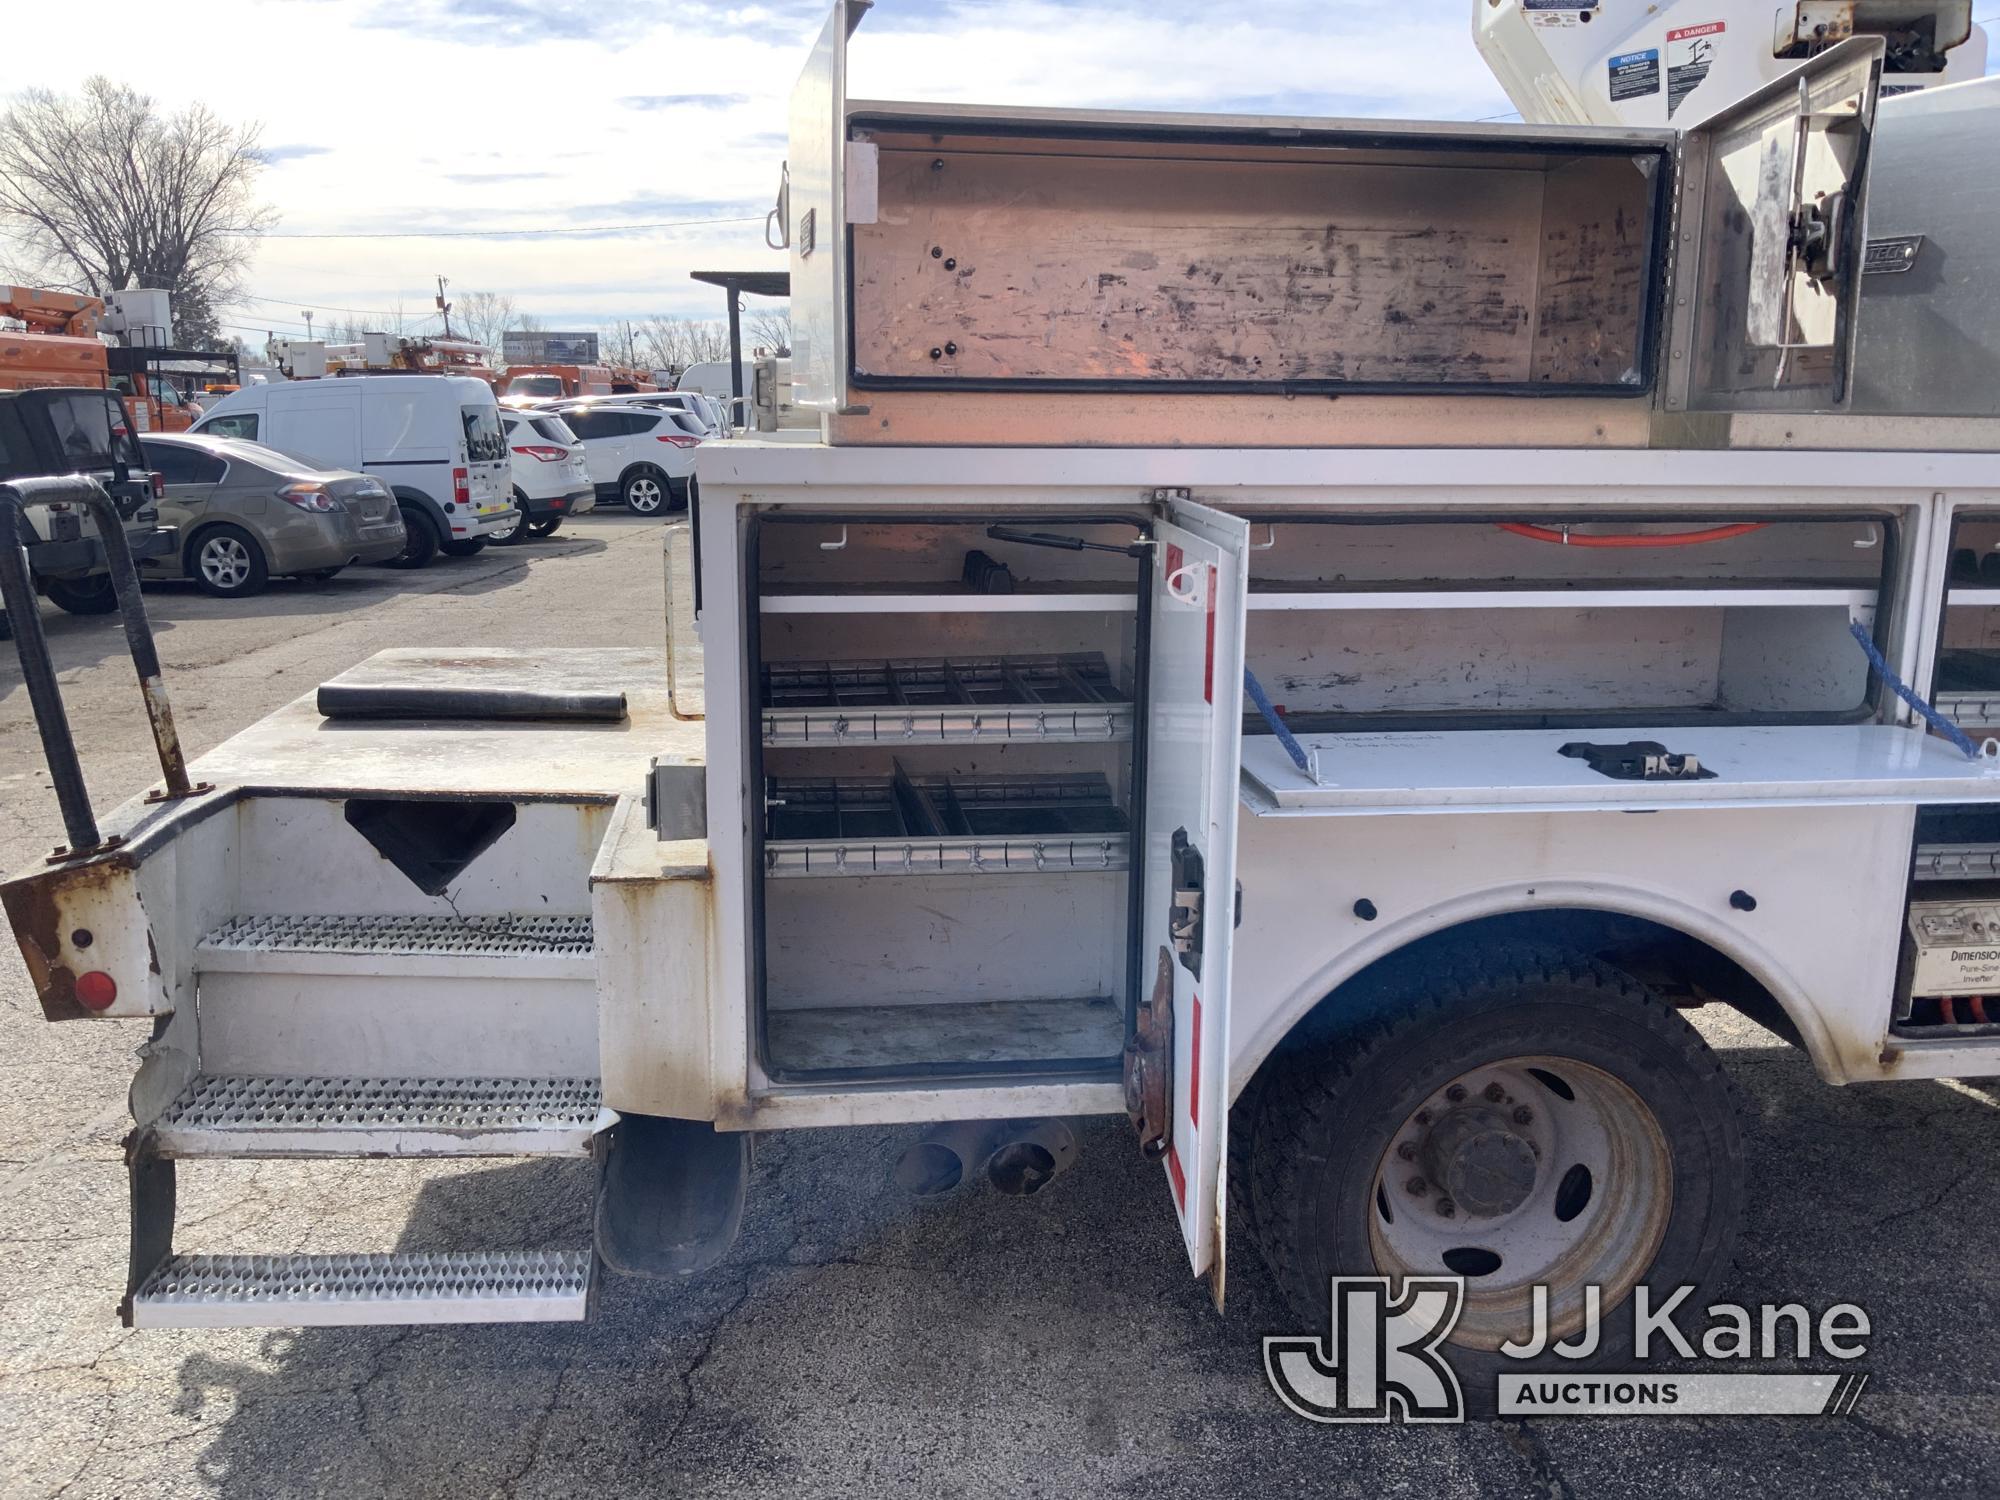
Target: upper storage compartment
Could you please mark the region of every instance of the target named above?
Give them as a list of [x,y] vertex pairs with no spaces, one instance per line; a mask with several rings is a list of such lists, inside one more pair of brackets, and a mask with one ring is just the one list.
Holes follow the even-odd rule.
[[[789,186],[780,214],[793,263],[795,404],[833,414],[833,442],[1329,445],[1450,441],[1558,445],[1646,441],[1646,396],[1674,410],[1835,411],[1847,401],[1863,235],[1861,192],[1882,50],[1878,37],[1843,42],[1694,132],[1069,111],[848,101],[845,51],[863,5],[836,6],[794,95]],[[1153,394],[1210,394],[1215,403],[1178,403],[1163,435]],[[1375,399],[1301,404],[1280,419],[1272,410],[1301,394]]]
[[1536,391],[1637,395],[1650,387],[1667,144],[1584,136],[1573,143],[1473,136],[1443,127],[1319,131],[956,115],[921,120],[856,112],[849,120],[849,150],[875,158],[875,220],[852,226],[852,380],[855,387],[1352,392]]

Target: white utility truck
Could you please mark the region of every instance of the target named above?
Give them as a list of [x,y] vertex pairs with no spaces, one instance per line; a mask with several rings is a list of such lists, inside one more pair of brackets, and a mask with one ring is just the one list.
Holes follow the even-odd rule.
[[[131,1100],[132,1265],[124,1316],[139,1326],[582,1318],[600,1271],[683,1276],[714,1262],[740,1222],[753,1131],[1130,1113],[1194,1272],[1222,1298],[1226,1221],[1316,1322],[1333,1272],[1461,1275],[1468,1293],[1449,1353],[1477,1374],[1548,1285],[1557,1337],[1579,1326],[1591,1286],[1612,1320],[1636,1288],[1724,1283],[1750,1165],[1723,1068],[1679,1010],[1731,1005],[1773,1029],[1833,1084],[2000,1072],[2000,748],[1979,743],[2000,721],[2000,420],[1847,417],[1881,39],[1834,45],[1688,130],[1049,111],[849,100],[851,2],[837,5],[794,94],[789,164],[794,398],[822,430],[704,447],[692,522],[670,531],[669,661],[641,651],[399,651],[372,658],[200,758],[192,778],[94,821],[69,799],[70,847],[4,886],[6,909],[49,1018],[150,1020]],[[173,1239],[174,1173],[205,1158],[525,1154],[590,1155],[600,1169],[593,1236],[537,1253],[209,1256]]]

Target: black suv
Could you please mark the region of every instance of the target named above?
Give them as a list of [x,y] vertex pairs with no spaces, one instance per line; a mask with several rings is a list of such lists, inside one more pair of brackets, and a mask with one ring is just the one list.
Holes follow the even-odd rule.
[[[173,554],[177,544],[175,528],[159,526],[157,504],[164,491],[161,476],[148,470],[126,407],[118,393],[92,388],[59,387],[0,391],[0,481],[86,471],[98,479],[116,504],[135,563],[146,558]],[[79,509],[38,505],[27,512],[32,535],[23,539],[37,589],[64,610],[78,614],[110,613],[117,608],[103,546]],[[0,635],[7,632],[5,617],[0,615]]]

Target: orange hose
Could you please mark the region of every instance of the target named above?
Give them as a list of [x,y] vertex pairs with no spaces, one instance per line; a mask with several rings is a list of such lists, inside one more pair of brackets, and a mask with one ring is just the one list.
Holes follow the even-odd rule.
[[1631,534],[1608,536],[1569,535],[1554,529],[1523,523],[1495,523],[1498,529],[1534,540],[1585,548],[1638,548],[1694,545],[1731,539],[1761,529],[1769,523],[1736,523],[1696,531],[1667,534]]

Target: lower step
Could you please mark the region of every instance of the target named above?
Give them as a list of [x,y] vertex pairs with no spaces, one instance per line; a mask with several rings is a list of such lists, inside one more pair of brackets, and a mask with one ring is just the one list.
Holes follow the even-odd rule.
[[131,1299],[129,1323],[134,1327],[266,1327],[582,1321],[587,1318],[595,1257],[590,1250],[259,1256],[173,1255],[153,1271]]
[[236,1076],[204,1076],[196,1079],[154,1124],[154,1151],[168,1157],[279,1157],[587,1155],[602,1115],[600,1086],[595,1079],[473,1078],[394,1079]]

